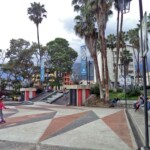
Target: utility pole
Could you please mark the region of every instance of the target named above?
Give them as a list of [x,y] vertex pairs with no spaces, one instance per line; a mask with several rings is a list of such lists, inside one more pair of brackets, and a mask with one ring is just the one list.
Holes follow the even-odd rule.
[[140,34],[141,38],[141,47],[142,55],[143,71],[143,82],[144,96],[144,100],[145,100],[144,104],[144,108],[145,124],[145,150],[148,150],[149,148],[149,136],[148,121],[148,117],[147,102],[147,96],[146,81],[146,55],[143,54],[144,48],[143,44],[143,40],[142,36],[143,38],[142,28],[143,12],[142,0],[139,0],[139,8],[140,16],[141,30]]

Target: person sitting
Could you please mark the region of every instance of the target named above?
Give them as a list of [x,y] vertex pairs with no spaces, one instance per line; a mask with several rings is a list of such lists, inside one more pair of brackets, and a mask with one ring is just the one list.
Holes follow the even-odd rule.
[[110,106],[108,107],[115,107],[115,103],[116,105],[119,100],[120,102],[120,99],[118,97],[113,99],[110,101]]
[[143,94],[141,94],[136,102],[133,103],[133,107],[135,110],[136,112],[143,103],[144,105],[144,98]]

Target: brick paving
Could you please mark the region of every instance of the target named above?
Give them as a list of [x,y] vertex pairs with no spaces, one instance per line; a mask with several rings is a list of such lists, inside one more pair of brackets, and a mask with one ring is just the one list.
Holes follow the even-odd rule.
[[6,124],[0,124],[0,149],[4,150],[8,148],[12,150],[25,150],[21,149],[21,145],[25,145],[26,150],[50,150],[54,149],[59,150],[75,150],[79,149],[84,150],[119,150],[135,150],[136,146],[135,141],[124,110],[123,109],[99,108],[80,107],[66,106],[57,105],[40,102],[36,102],[34,105],[22,106],[10,106],[10,110],[4,110],[4,115],[6,119]]

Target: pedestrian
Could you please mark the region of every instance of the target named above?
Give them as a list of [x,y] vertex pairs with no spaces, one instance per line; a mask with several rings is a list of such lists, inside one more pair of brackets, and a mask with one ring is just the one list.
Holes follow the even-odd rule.
[[7,109],[4,104],[3,102],[3,98],[0,98],[0,120],[1,118],[0,123],[5,123],[7,121],[4,120],[3,113],[3,109]]
[[66,88],[64,88],[63,93],[64,100],[65,99],[69,98],[68,97],[68,94]]
[[133,107],[135,110],[136,112],[143,103],[144,105],[144,96],[145,95],[141,94],[136,102],[133,103]]

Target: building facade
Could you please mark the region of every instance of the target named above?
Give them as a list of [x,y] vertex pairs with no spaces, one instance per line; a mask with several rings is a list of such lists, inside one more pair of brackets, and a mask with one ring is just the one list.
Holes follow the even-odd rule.
[[[124,70],[124,64],[121,63],[121,59],[123,51],[122,50],[121,48],[120,51],[119,56],[118,71],[118,83],[122,85],[124,85],[123,79],[124,81],[124,76],[126,73],[126,80],[129,82],[127,83],[128,85],[133,84],[134,86],[135,82],[135,61],[133,53],[133,49],[130,47],[126,47],[126,50],[130,52],[129,53],[132,58],[132,59],[127,68],[128,68],[126,72],[126,70]],[[109,80],[111,85],[113,86],[113,85],[115,81],[115,71],[117,55],[116,49],[111,50],[111,49],[108,48],[107,51],[107,59],[109,75]],[[102,61],[101,54],[102,53],[98,52],[98,59],[100,74],[102,77]]]

